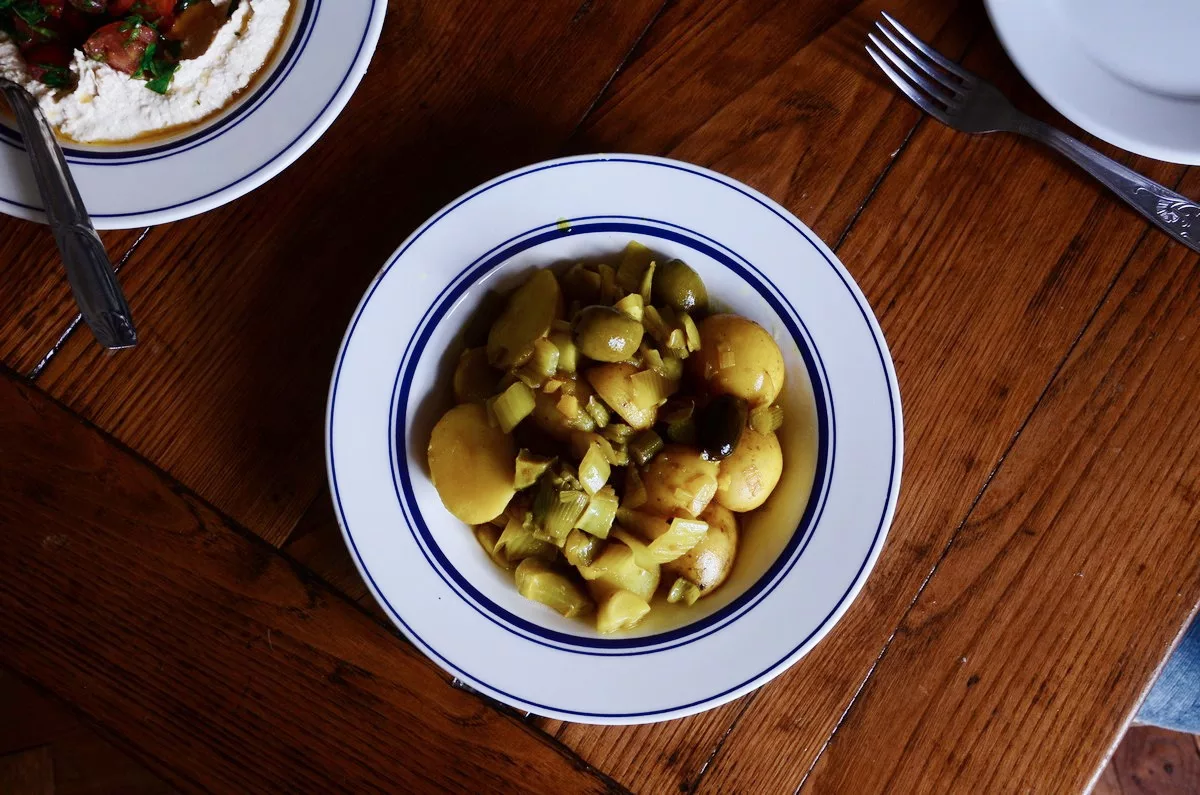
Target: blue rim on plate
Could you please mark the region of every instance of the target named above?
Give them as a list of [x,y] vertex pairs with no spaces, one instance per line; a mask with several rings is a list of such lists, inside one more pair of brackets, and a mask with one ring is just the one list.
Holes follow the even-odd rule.
[[[899,487],[899,461],[903,449],[898,391],[891,362],[865,300],[810,232],[773,203],[727,178],[685,164],[654,158],[599,156],[554,161],[513,172],[477,188],[444,208],[411,236],[380,271],[358,307],[345,335],[333,374],[327,414],[326,438],[330,487],[339,523],[356,565],[379,603],[411,640],[453,674],[506,702],[546,713],[602,721],[663,718],[722,703],[762,682],[787,665],[816,637],[823,634],[863,586],[866,573],[878,555],[894,508]],[[887,387],[891,423],[890,470],[883,506],[869,547],[851,583],[825,617],[787,653],[744,681],[693,702],[640,712],[608,712],[582,711],[538,702],[487,683],[487,679],[447,658],[420,636],[382,592],[358,548],[343,505],[337,479],[337,464],[334,448],[334,417],[341,371],[358,323],[376,290],[403,255],[422,236],[460,206],[505,183],[544,170],[598,162],[625,162],[679,170],[711,181],[745,196],[778,217],[809,243],[836,274],[869,327]],[[408,344],[393,386],[388,430],[391,473],[401,509],[428,563],[456,594],[503,628],[561,651],[596,654],[641,654],[665,651],[664,638],[678,646],[730,625],[772,580],[777,583],[787,576],[778,569],[799,559],[825,498],[831,470],[833,401],[815,348],[805,340],[802,321],[782,295],[773,296],[761,271],[752,280],[736,254],[696,232],[647,218],[574,218],[568,231],[555,224],[534,228],[491,249],[452,279],[427,311]],[[795,339],[809,371],[822,430],[814,488],[799,529],[769,571],[742,596],[709,618],[672,632],[640,638],[601,641],[553,632],[518,619],[490,602],[460,576],[434,542],[416,508],[406,467],[402,467],[404,399],[419,352],[439,319],[468,285],[522,250],[560,235],[613,231],[671,239],[702,251],[738,273],[766,298]],[[658,643],[656,649],[637,648]]]

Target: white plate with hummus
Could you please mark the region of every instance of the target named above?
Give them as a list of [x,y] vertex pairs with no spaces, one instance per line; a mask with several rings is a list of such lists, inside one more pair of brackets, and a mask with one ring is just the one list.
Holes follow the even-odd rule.
[[[27,86],[58,133],[72,172],[94,221],[98,228],[129,228],[175,221],[220,206],[256,188],[294,161],[325,131],[343,108],[365,72],[382,28],[387,0],[0,0],[0,74]],[[41,201],[20,139],[10,118],[0,117],[0,212],[44,222]]]

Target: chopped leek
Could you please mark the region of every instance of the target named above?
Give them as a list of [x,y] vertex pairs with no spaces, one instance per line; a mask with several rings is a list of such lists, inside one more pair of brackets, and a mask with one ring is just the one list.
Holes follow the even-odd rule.
[[682,312],[680,316],[685,337],[687,348],[689,352],[695,352],[701,350],[701,340],[699,331],[695,322],[688,313]]
[[699,587],[685,579],[681,577],[676,579],[671,588],[666,599],[670,603],[677,603],[682,602],[690,606],[694,604],[699,598],[701,594]]
[[642,322],[645,330],[653,339],[661,345],[665,345],[672,330],[673,330],[664,317],[660,309],[651,305],[645,305]]
[[648,305],[651,300],[652,281],[656,268],[656,262],[651,261],[643,276],[639,291],[644,305]]
[[474,535],[489,557],[496,559],[495,548],[501,534],[501,529],[491,524],[485,524],[474,527]]
[[579,480],[589,495],[595,495],[607,482],[611,473],[611,468],[598,443],[592,443],[580,463],[579,468]]
[[578,358],[578,350],[570,332],[553,331],[548,340],[553,343],[559,354],[557,365],[559,371],[565,373],[576,373]]
[[751,429],[760,434],[767,434],[775,431],[783,425],[784,413],[782,406],[775,404],[774,405],[757,407],[750,412],[749,422]]
[[653,559],[660,564],[671,562],[688,553],[703,539],[708,529],[708,524],[703,521],[691,519],[676,518],[671,521],[669,531],[655,538],[648,546],[649,551]]
[[551,378],[544,383],[542,388],[545,393],[551,394],[559,390],[563,386],[564,382],[563,380],[556,378]]
[[534,536],[533,532],[516,519],[511,519],[494,546],[494,557],[501,558],[510,564],[530,558],[537,558],[548,561],[553,561],[557,553],[555,546]]
[[644,304],[640,294],[636,293],[631,293],[615,303],[614,308],[631,319],[639,322],[643,319]]
[[593,563],[601,548],[601,541],[593,536],[578,529],[572,529],[566,538],[562,550],[567,561],[574,566],[584,565],[589,566]]
[[603,634],[629,629],[637,625],[651,610],[648,601],[627,590],[615,590],[602,599],[596,615],[598,631]]
[[645,272],[649,269],[653,260],[653,252],[643,245],[635,241],[631,241],[624,249],[621,261],[616,272],[616,282],[625,292],[630,293],[638,291],[641,286]]
[[579,262],[568,269],[561,279],[563,291],[569,296],[573,298],[586,300],[590,302],[599,296],[600,290],[600,277],[599,273],[586,267]]
[[578,400],[574,394],[567,393],[564,387],[564,393],[561,397],[556,406],[558,411],[565,417],[572,421],[576,417],[580,409]]
[[637,434],[629,441],[628,448],[629,454],[636,463],[644,466],[663,449],[664,443],[661,437],[650,428]]
[[593,395],[589,395],[585,409],[589,415],[593,418],[597,427],[603,429],[611,420],[611,414],[605,405]]
[[679,388],[679,382],[670,380],[652,370],[644,370],[632,374],[629,378],[631,389],[631,401],[637,409],[646,410],[662,404]]
[[545,378],[552,376],[558,371],[560,352],[557,346],[548,339],[540,338],[533,342],[533,354],[530,361],[526,365]]
[[590,610],[593,606],[590,598],[580,586],[541,561],[531,558],[521,562],[514,574],[517,589],[523,597],[547,605],[565,617],[570,618],[578,616]]
[[489,401],[489,406],[501,430],[505,433],[511,432],[523,419],[531,414],[535,405],[534,395],[527,385],[519,381],[509,386],[505,391]]
[[610,423],[601,430],[600,434],[614,444],[624,444],[633,436],[635,432],[633,428],[623,423]]
[[602,263],[599,267],[600,283],[600,296],[603,301],[610,304],[618,300],[621,296],[622,292],[616,281],[616,273],[612,267]]
[[516,458],[514,487],[518,490],[524,489],[534,485],[555,459],[541,456],[531,453],[528,449],[521,448]]
[[686,359],[689,354],[689,350],[684,332],[681,328],[674,328],[669,334],[665,344],[672,354],[681,359]]
[[547,515],[544,526],[544,532],[553,539],[557,546],[561,546],[570,532],[583,513],[589,503],[589,497],[582,491],[563,490],[558,493],[558,501],[550,506]]
[[648,601],[653,595],[659,583],[660,571],[656,564],[649,568],[640,567],[634,557],[634,551],[624,543],[609,543],[590,566],[579,566],[578,570],[585,580],[598,581],[616,588],[629,591]]
[[631,551],[634,561],[638,567],[648,571],[658,571],[659,565],[654,559],[645,542],[621,527],[615,527],[612,533],[612,538],[626,545]]
[[598,538],[607,538],[616,516],[618,505],[618,499],[614,489],[611,485],[606,485],[593,495],[587,507],[574,526]]
[[622,506],[618,511],[617,519],[620,527],[632,531],[640,538],[652,541],[670,531],[670,522],[666,519]]

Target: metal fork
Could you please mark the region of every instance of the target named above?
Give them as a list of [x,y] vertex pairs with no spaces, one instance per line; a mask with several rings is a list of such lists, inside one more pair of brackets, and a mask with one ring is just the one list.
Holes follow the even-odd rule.
[[876,23],[876,30],[868,35],[867,52],[898,88],[922,110],[948,126],[967,133],[1014,132],[1044,143],[1067,157],[1105,185],[1128,204],[1176,240],[1200,253],[1200,227],[1193,231],[1193,222],[1200,218],[1200,205],[1107,157],[1076,139],[1051,126],[1019,112],[996,87],[961,67],[922,41],[891,16],[883,11],[883,20]]

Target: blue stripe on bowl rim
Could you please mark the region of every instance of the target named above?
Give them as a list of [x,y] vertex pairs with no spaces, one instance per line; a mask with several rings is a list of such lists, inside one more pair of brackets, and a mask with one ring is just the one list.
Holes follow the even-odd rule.
[[[372,29],[377,14],[385,0],[371,0],[370,11],[354,56],[351,60],[345,73],[328,100],[317,114],[294,138],[256,168],[225,186],[186,200],[162,207],[121,213],[92,213],[93,218],[113,219],[146,216],[166,212],[200,202],[222,193],[232,190],[242,183],[252,179],[288,153],[319,123],[324,119],[330,108],[338,99],[355,70]],[[43,214],[44,208],[1,196],[0,203]],[[305,52],[303,46],[297,58]]]
[[[693,643],[731,624],[765,598],[788,575],[808,545],[826,501],[836,446],[833,403],[825,367],[799,314],[765,274],[731,249],[696,231],[658,219],[623,216],[594,216],[564,220],[570,226],[564,230],[559,223],[545,224],[512,237],[474,261],[452,279],[421,318],[401,360],[393,386],[389,424],[389,454],[395,491],[411,533],[429,564],[452,590],[476,611],[499,626],[537,644],[573,653],[601,656],[628,656],[660,652]],[[768,570],[740,595],[714,613],[672,630],[639,637],[592,637],[551,630],[507,611],[488,598],[455,568],[434,539],[416,501],[406,452],[402,454],[412,380],[428,340],[450,308],[482,279],[516,255],[537,245],[564,237],[615,231],[653,246],[653,239],[669,240],[709,256],[739,276],[764,298],[782,322],[801,353],[814,393],[818,431],[817,467],[811,494],[797,528]]]
[[[296,25],[297,32],[279,64],[253,92],[250,96],[239,102],[233,112],[216,120],[214,124],[200,123],[199,129],[180,139],[146,147],[126,150],[99,150],[81,149],[66,145],[62,147],[70,164],[86,163],[98,166],[118,166],[149,162],[185,152],[220,137],[249,117],[273,94],[291,72],[311,37],[320,8],[322,0],[307,0]],[[18,132],[0,123],[0,141],[21,151],[26,150]]]
[[[413,642],[448,671],[489,694],[540,713],[609,721],[648,719],[655,720],[705,709],[733,698],[778,673],[815,638],[827,631],[830,621],[848,606],[849,601],[862,587],[867,569],[880,550],[899,489],[900,409],[897,403],[898,389],[890,361],[865,302],[848,280],[848,275],[830,257],[807,229],[782,208],[745,186],[721,175],[676,161],[619,155],[571,158],[540,164],[505,175],[466,194],[444,208],[411,236],[376,276],[351,320],[336,362],[327,410],[327,430],[326,437],[329,483],[338,519],[352,556],[376,599]],[[816,627],[789,651],[757,674],[712,695],[683,704],[643,712],[600,713],[557,707],[522,697],[490,684],[448,659],[410,627],[383,593],[368,570],[349,529],[337,484],[337,471],[333,448],[334,419],[338,385],[345,356],[363,313],[374,293],[405,252],[426,232],[463,204],[500,185],[540,171],[601,162],[615,162],[672,169],[708,180],[734,191],[755,202],[785,223],[817,250],[845,286],[871,333],[886,384],[892,429],[889,479],[880,516],[870,547],[854,577],[838,601]]]

